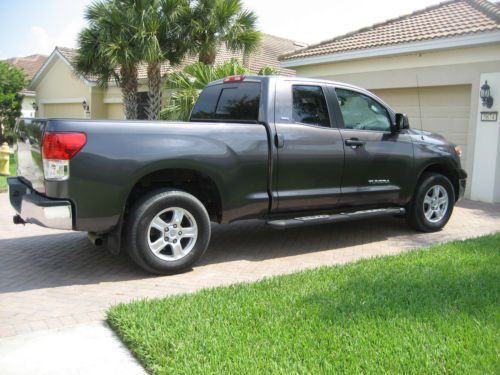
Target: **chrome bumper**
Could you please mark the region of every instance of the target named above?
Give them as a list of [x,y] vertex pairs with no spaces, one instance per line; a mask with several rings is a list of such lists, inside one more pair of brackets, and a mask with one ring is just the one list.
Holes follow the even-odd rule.
[[24,222],[38,225],[50,228],[68,230],[72,230],[73,226],[72,221],[72,207],[70,202],[65,200],[54,200],[41,195],[36,192],[29,187],[18,178],[9,178],[8,181],[10,202],[12,206],[16,211]]

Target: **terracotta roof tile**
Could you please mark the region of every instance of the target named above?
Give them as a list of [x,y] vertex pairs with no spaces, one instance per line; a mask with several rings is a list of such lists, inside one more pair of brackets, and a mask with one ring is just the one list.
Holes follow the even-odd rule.
[[37,54],[24,57],[19,57],[11,58],[4,61],[22,69],[25,73],[28,80],[31,80],[36,73],[46,60],[48,56],[44,55]]
[[[287,75],[294,75],[296,71],[289,69],[279,67],[278,56],[285,53],[295,50],[301,46],[297,42],[267,34],[263,34],[261,45],[257,51],[251,54],[245,62],[245,64],[252,73],[257,73],[263,66],[270,66],[276,69],[280,74]],[[243,62],[243,53],[239,52],[235,53],[228,50],[223,45],[217,54],[215,64],[218,65],[234,57],[241,62]],[[167,61],[161,65],[161,72],[162,76],[175,71],[179,71],[185,66],[198,61],[197,56],[189,56],[182,63],[177,66],[171,66]],[[77,56],[77,49],[62,47],[56,47],[59,52],[72,64]],[[147,78],[147,63],[138,65],[138,78],[143,79]],[[85,78],[93,82],[97,81],[96,77],[90,75]]]
[[472,34],[490,31],[500,30],[500,5],[484,0],[450,0],[422,10],[361,29],[288,54],[281,55],[280,60],[289,60],[314,56],[364,49],[456,36]]

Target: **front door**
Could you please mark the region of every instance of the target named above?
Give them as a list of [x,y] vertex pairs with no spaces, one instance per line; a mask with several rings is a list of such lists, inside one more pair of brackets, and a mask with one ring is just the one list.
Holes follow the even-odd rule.
[[389,205],[397,205],[405,203],[411,193],[411,181],[413,181],[413,145],[409,134],[404,130],[396,133],[391,131],[391,124],[393,120],[387,108],[370,95],[349,89],[337,88],[335,92],[343,123],[340,131],[345,147],[345,163],[342,184],[342,196],[340,204],[344,206]]
[[343,141],[333,115],[326,91],[326,87],[321,84],[306,83],[279,80],[277,86],[276,98],[278,98],[275,115],[276,137],[274,146],[277,150],[277,166],[274,189],[277,193],[278,204],[274,211],[291,211],[325,209],[335,206],[339,202],[341,181],[344,159],[344,150]]

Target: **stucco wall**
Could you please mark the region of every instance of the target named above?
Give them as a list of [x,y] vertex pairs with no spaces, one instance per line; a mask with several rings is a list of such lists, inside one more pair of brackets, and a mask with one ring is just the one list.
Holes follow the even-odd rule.
[[80,79],[74,75],[72,69],[58,57],[51,68],[47,71],[45,75],[38,84],[36,88],[37,98],[39,101],[43,101],[47,99],[80,98],[86,97],[89,101],[89,87]]
[[488,202],[500,202],[500,119],[494,122],[484,121],[481,120],[481,112],[500,112],[500,72],[496,73],[482,74],[479,82],[482,84],[487,80],[491,88],[491,95],[494,99],[493,106],[488,108],[481,105],[476,117],[477,125],[476,146],[474,160],[474,174],[475,178],[472,182],[472,198],[478,200]]

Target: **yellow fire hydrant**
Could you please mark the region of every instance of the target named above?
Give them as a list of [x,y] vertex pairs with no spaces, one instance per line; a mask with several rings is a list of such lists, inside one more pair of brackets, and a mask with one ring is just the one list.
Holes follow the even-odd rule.
[[8,145],[5,141],[0,148],[0,175],[9,176],[10,174],[10,169],[9,165],[10,161],[10,150]]

